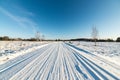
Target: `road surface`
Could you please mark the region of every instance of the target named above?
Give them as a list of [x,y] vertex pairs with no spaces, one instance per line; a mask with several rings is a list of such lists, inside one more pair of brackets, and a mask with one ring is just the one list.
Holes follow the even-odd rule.
[[69,44],[61,42],[57,42],[49,44],[48,45],[41,48],[33,52],[23,55],[20,57],[16,58],[13,60],[11,60],[11,63],[5,63],[4,65],[0,65],[0,80],[120,80],[120,67],[97,56],[83,49],[81,49]]

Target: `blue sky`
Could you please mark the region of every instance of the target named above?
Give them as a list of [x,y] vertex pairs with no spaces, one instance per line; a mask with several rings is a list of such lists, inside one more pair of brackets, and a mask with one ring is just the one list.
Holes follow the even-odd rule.
[[93,24],[94,26],[95,24],[99,32],[99,38],[111,38],[115,39],[120,36],[120,0],[0,0],[0,36],[4,36],[6,35],[12,37],[30,38],[35,36],[36,31],[38,31],[42,34],[44,34],[47,39],[55,39],[59,38],[61,39],[78,38],[85,37],[90,38],[91,36],[91,32]]

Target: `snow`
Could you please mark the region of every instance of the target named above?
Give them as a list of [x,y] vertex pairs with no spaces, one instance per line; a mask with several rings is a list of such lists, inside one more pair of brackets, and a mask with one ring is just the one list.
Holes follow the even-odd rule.
[[1,41],[0,44],[0,64],[2,64],[8,61],[9,60],[21,55],[25,54],[32,51],[41,48],[39,47],[43,47],[41,45],[48,43],[46,42],[36,42],[22,41]]
[[120,59],[120,43],[116,42],[97,42],[97,46],[94,46],[94,42],[73,42],[73,46],[74,45],[78,47],[88,51],[95,54],[96,55],[109,61],[115,63],[115,64],[120,66],[120,61],[119,63]]
[[[8,60],[0,65],[0,80],[120,80],[120,66],[117,64],[115,64],[120,62],[113,63],[115,62],[111,62],[108,58],[105,57],[108,57],[112,59],[120,56],[119,55],[120,50],[118,50],[119,48],[119,43],[99,43],[99,47],[97,44],[97,47],[94,47],[94,44],[90,42],[72,42],[72,44],[60,42],[45,43],[27,42],[28,43],[25,42],[26,45],[33,46],[26,50],[24,46],[25,52],[25,53],[20,54],[19,49],[13,51],[17,51],[14,55],[15,57]],[[14,45],[21,42],[19,42],[12,43],[14,47],[18,45]],[[113,50],[117,51],[116,52],[115,55]],[[7,49],[3,47],[5,51]],[[9,55],[13,55],[11,54],[10,54],[6,56],[8,57]],[[38,46],[34,46],[34,44],[36,45]],[[104,54],[102,52],[103,50]],[[0,59],[2,57],[1,55]],[[111,55],[112,53],[112,57]]]

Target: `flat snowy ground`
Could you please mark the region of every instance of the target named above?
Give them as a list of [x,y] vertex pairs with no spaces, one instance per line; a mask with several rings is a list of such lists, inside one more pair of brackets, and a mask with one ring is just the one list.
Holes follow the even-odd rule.
[[89,50],[88,47],[83,47],[77,44],[77,46],[75,43],[71,44],[60,42],[53,42],[55,43],[44,44],[40,47],[25,54],[12,58],[4,63],[0,65],[0,80],[120,80],[120,66],[97,55],[96,56],[97,51],[96,51],[92,53],[92,49]]
[[94,46],[94,42],[76,42],[78,41],[74,42],[76,41],[72,42],[73,45],[83,49],[96,55],[107,60],[120,66],[120,43],[116,42],[97,42],[97,46]]

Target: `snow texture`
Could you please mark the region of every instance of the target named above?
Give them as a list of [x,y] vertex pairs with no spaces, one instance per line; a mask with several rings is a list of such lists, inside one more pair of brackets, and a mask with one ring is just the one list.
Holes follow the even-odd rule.
[[[19,56],[13,58],[0,65],[0,80],[120,80],[120,66],[99,56],[97,52],[99,51],[93,52],[92,51],[93,49],[89,45],[86,45],[90,47],[83,47],[83,45],[81,44],[88,44],[85,42],[86,43],[81,43],[78,45],[76,45],[80,42],[73,42],[73,44],[66,43],[60,42],[52,42],[54,43],[45,44],[38,46],[40,47],[36,49]],[[89,49],[90,48],[92,49]],[[108,53],[107,54],[108,56]]]

